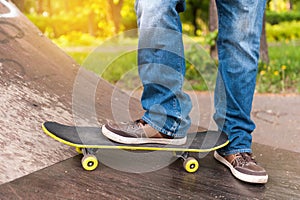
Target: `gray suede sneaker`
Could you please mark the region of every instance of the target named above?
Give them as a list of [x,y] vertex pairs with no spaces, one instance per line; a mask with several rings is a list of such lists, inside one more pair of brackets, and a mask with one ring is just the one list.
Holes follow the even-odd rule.
[[142,120],[136,120],[138,121],[130,122],[125,122],[117,123],[111,122],[107,124],[103,125],[102,129],[103,135],[104,135],[109,139],[116,142],[126,144],[139,144],[152,143],[161,144],[178,145],[182,145],[186,143],[187,137],[179,138],[174,138],[160,133]]
[[215,150],[214,155],[215,159],[219,161],[225,165],[230,169],[232,174],[238,179],[246,182],[253,183],[266,183],[268,180],[268,176],[265,169],[258,165],[251,153],[242,153],[234,154],[227,156],[222,156],[216,151]]

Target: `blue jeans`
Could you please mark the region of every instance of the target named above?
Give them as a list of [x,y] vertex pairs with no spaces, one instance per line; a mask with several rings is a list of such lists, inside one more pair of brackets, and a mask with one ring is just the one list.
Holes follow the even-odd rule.
[[[181,137],[185,136],[191,122],[189,115],[192,105],[189,97],[182,90],[183,82],[185,74],[185,63],[182,36],[182,31],[179,13],[185,10],[185,0],[136,0],[136,11],[138,20],[139,34],[139,48],[138,56],[139,72],[144,88],[143,94],[141,100],[145,113],[142,118],[153,127],[164,134],[175,137]],[[220,129],[229,135],[230,144],[219,151],[223,155],[241,152],[251,152],[252,139],[251,134],[256,126],[250,118],[252,103],[256,80],[257,69],[257,65],[259,57],[259,49],[263,15],[266,2],[263,0],[216,0],[218,10],[219,22],[219,33],[217,42],[219,54],[219,63],[218,74],[215,91],[215,110],[214,119]]]

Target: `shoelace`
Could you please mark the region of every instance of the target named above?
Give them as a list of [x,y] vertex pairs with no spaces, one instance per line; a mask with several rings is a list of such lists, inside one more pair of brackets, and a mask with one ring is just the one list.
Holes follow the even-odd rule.
[[255,156],[251,155],[253,154],[247,153],[240,153],[236,155],[237,158],[236,159],[238,163],[242,164],[242,166],[246,165],[247,163],[252,162],[256,164],[258,163],[255,161]]

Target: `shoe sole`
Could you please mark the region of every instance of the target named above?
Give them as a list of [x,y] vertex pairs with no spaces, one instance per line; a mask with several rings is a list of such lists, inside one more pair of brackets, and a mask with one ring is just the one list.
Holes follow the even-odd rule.
[[186,143],[187,137],[176,139],[158,138],[136,138],[124,137],[114,133],[109,130],[103,124],[102,129],[102,134],[112,141],[124,144],[147,144],[152,143],[156,144],[175,145],[183,145]]
[[264,176],[260,176],[250,175],[242,173],[237,170],[224,158],[217,153],[217,151],[215,151],[214,154],[214,158],[226,166],[231,170],[231,172],[236,178],[245,182],[252,183],[257,183],[262,184],[267,183],[268,179],[268,175]]

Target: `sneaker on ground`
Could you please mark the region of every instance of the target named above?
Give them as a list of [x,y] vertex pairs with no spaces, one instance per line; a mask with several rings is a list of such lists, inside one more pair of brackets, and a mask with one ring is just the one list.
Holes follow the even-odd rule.
[[182,145],[186,143],[187,137],[179,138],[174,138],[160,133],[145,122],[142,120],[137,120],[133,122],[124,122],[118,123],[110,122],[107,124],[103,125],[102,129],[103,135],[104,135],[109,139],[115,142],[126,144],[143,144],[150,143],[161,144],[178,145]]
[[242,153],[234,154],[227,156],[222,156],[216,151],[215,150],[214,155],[215,159],[219,161],[225,165],[230,169],[232,174],[238,179],[246,182],[253,183],[260,183],[262,184],[267,182],[268,180],[268,176],[265,169],[258,165],[251,153]]

